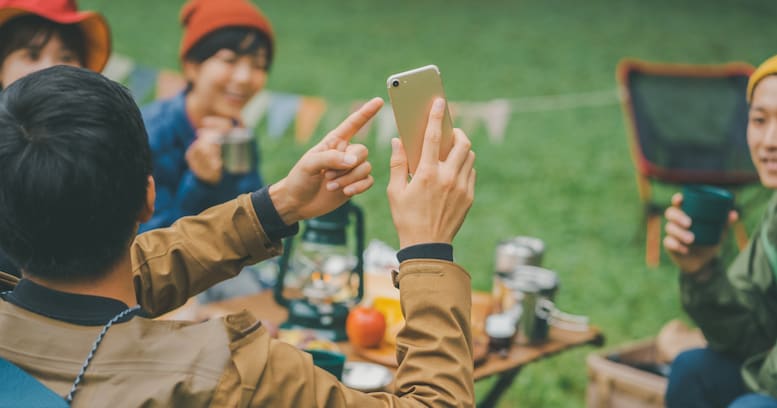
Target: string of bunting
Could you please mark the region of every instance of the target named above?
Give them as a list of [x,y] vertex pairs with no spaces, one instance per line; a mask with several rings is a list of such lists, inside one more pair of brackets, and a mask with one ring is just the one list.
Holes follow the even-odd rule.
[[[319,97],[267,90],[263,90],[247,104],[243,111],[244,124],[250,128],[265,124],[267,137],[278,140],[292,130],[296,143],[303,145],[307,144],[320,126],[331,127],[365,101],[353,101],[349,103],[335,103]],[[621,100],[616,88],[603,90],[578,93],[466,102],[450,102],[451,113],[456,125],[471,134],[478,126],[483,126],[491,143],[503,143],[510,119],[513,114],[616,105]],[[171,97],[185,88],[186,84],[180,73],[169,70],[161,70],[137,64],[132,59],[115,53],[102,73],[109,78],[125,84],[132,92],[139,104],[147,103],[153,100]],[[373,133],[378,146],[389,147],[391,138],[396,137],[397,132],[391,107],[385,106],[355,137],[360,140],[365,140]]]

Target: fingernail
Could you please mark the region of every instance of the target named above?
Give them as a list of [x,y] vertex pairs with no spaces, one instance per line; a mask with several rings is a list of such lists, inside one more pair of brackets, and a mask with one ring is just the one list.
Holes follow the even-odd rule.
[[392,138],[391,140],[391,144],[392,152],[396,153],[398,151],[399,145],[399,140],[396,138]]
[[327,183],[326,187],[328,191],[333,191],[339,188],[339,184],[336,182],[331,182]]
[[357,159],[358,158],[354,155],[352,154],[346,154],[343,159],[343,163],[347,165],[350,165],[356,163]]
[[351,195],[354,190],[354,188],[349,186],[349,187],[344,188],[343,193],[346,195]]
[[444,107],[445,101],[441,98],[437,98],[434,102],[432,109],[432,113],[441,113]]

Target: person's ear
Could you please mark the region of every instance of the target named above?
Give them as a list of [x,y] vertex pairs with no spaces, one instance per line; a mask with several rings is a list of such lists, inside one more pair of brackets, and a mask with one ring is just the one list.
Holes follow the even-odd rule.
[[152,216],[154,212],[154,205],[156,196],[155,185],[154,181],[153,176],[149,175],[146,193],[146,199],[143,207],[140,212],[138,219],[138,223],[143,223],[149,221]]

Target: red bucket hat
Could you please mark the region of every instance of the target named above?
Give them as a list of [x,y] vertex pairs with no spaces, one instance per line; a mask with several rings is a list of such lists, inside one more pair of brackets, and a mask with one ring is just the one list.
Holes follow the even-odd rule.
[[254,28],[266,34],[273,49],[274,37],[270,22],[258,7],[245,0],[190,0],[181,8],[180,19],[184,29],[184,33],[181,43],[179,57],[183,60],[187,52],[201,39],[208,34],[222,28],[229,27],[247,27]]
[[109,27],[105,19],[101,14],[91,11],[78,11],[76,0],[0,0],[0,26],[12,19],[19,16],[33,14],[60,24],[78,24],[86,41],[85,67],[96,72],[101,72],[107,62],[111,52],[111,39]]

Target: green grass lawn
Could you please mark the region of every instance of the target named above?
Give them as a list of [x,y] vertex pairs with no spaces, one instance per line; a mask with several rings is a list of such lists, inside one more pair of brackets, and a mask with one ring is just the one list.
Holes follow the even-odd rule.
[[[348,106],[351,101],[377,95],[386,98],[385,78],[391,73],[435,62],[443,71],[447,95],[454,101],[482,101],[614,89],[614,66],[623,57],[694,63],[716,63],[739,59],[756,65],[777,51],[777,3],[772,0],[725,2],[695,0],[621,1],[485,1],[401,0],[391,2],[298,0],[261,2],[277,31],[277,55],[267,88],[324,97],[335,106]],[[644,240],[640,225],[640,209],[621,111],[617,105],[513,113],[504,143],[492,145],[481,128],[470,134],[477,152],[478,183],[476,201],[455,243],[457,260],[472,273],[474,289],[490,290],[495,242],[512,234],[542,237],[548,247],[544,265],[560,273],[562,284],[557,301],[562,310],[589,315],[605,333],[610,345],[654,335],[664,322],[683,315],[678,301],[677,274],[665,256],[658,270],[644,267]],[[176,68],[180,29],[176,18],[181,1],[136,0],[130,1],[82,0],[81,7],[102,10],[113,26],[115,50],[148,65]],[[549,407],[583,407],[587,374],[584,359],[590,348],[567,353],[525,368],[500,406]],[[396,244],[384,191],[387,180],[388,148],[369,141],[377,186],[356,200],[367,209],[368,236]],[[282,176],[304,149],[285,138],[278,141],[265,140],[263,171],[269,181]],[[749,214],[750,226],[759,214]],[[476,388],[482,394],[485,381]],[[334,113],[324,123],[333,123]]]

